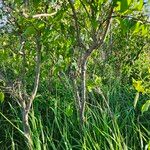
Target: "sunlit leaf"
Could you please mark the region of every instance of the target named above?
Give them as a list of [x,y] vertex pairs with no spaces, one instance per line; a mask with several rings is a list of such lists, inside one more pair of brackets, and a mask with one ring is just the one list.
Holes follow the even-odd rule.
[[38,27],[39,29],[44,28],[45,24],[43,23],[39,24]]
[[135,89],[139,92],[144,93],[145,91],[143,86],[142,85],[142,81],[141,80],[137,80],[137,82],[134,78],[132,81],[133,81],[133,85]]
[[73,109],[72,104],[69,104],[65,110],[65,113],[67,116],[68,117],[72,116],[73,112]]
[[74,5],[77,10],[80,6],[80,0],[75,0],[75,5]]
[[139,0],[139,1],[136,7],[137,10],[141,11],[143,7],[143,0]]
[[93,87],[89,85],[88,84],[87,88],[89,92],[92,92]]
[[97,85],[101,84],[102,80],[102,78],[96,75],[95,76],[95,84]]
[[0,92],[0,102],[2,103],[4,101],[4,97],[5,97],[3,92]]
[[141,110],[142,112],[142,113],[146,111],[148,111],[148,110],[150,106],[150,100],[147,100],[145,104],[143,105]]
[[95,86],[96,86],[94,81],[92,80],[88,80],[87,83],[87,90],[90,92],[92,92],[92,88],[93,90]]
[[147,35],[148,31],[147,27],[144,25],[142,25],[142,35]]

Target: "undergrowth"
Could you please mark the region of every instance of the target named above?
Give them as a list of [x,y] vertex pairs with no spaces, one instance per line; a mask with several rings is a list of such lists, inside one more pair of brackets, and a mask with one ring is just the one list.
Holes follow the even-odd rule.
[[[150,138],[150,133],[149,112],[145,112],[143,115],[140,111],[140,106],[135,110],[133,106],[134,93],[130,87],[126,86],[121,86],[119,83],[112,87],[106,87],[102,88],[104,94],[107,100],[107,105],[102,96],[94,92],[89,93],[86,110],[86,116],[84,125],[81,127],[77,113],[73,101],[71,89],[68,87],[64,92],[63,85],[55,85],[57,90],[55,94],[49,93],[41,90],[41,95],[39,95],[34,102],[30,116],[30,124],[33,142],[34,143],[33,150],[102,150],[149,150]],[[14,99],[8,96],[7,99],[1,107],[0,122],[0,150],[23,150],[28,149],[25,143],[23,135],[21,129],[22,129],[20,109]]]

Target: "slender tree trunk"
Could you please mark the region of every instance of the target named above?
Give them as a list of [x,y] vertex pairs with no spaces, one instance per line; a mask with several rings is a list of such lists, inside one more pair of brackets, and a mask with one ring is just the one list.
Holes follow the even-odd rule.
[[[106,20],[103,22],[104,26],[104,30],[102,34],[101,33],[101,37],[97,36],[99,33],[99,31],[96,31],[93,27],[93,31],[92,29],[91,33],[93,36],[93,42],[89,48],[88,50],[85,45],[83,43],[81,39],[82,39],[80,33],[80,26],[78,22],[78,19],[76,10],[74,6],[74,5],[71,0],[68,0],[69,3],[72,10],[74,22],[75,22],[76,34],[76,38],[79,47],[84,49],[87,51],[82,55],[81,68],[81,73],[80,77],[81,81],[80,87],[81,85],[81,95],[79,95],[80,91],[78,91],[77,87],[75,90],[79,112],[78,110],[79,114],[81,123],[82,126],[85,120],[84,115],[85,111],[86,97],[86,74],[88,58],[91,56],[92,52],[100,47],[103,43],[107,34],[109,27],[111,19],[111,17],[113,12],[113,8],[112,4],[110,7],[110,11]],[[88,16],[90,17],[88,11],[86,11]],[[94,17],[94,13],[93,12],[91,17]],[[83,6],[85,5],[81,2]],[[87,9],[84,6],[85,10]],[[91,10],[93,9],[92,7]]]
[[31,107],[32,104],[34,99],[35,99],[37,92],[39,84],[40,77],[40,73],[41,57],[41,49],[42,47],[40,43],[40,39],[38,36],[36,39],[37,50],[36,48],[36,58],[35,73],[34,86],[32,92],[30,96],[28,94],[26,98],[23,97],[25,96],[21,96],[26,94],[26,93],[25,91],[23,95],[20,87],[19,89],[20,101],[22,108],[22,118],[24,134],[26,139],[26,142],[28,146],[29,150],[32,150],[33,145],[32,140],[30,129],[29,120],[29,114]]
[[81,102],[80,115],[81,123],[83,124],[85,120],[84,115],[85,110],[86,96],[86,73],[87,67],[86,69],[87,66],[86,61],[87,63],[86,59],[85,61],[83,61],[81,68],[81,81],[82,79],[81,84]]
[[80,114],[81,102],[81,100],[78,88],[76,81],[76,79],[72,79],[73,83],[73,87],[75,94],[75,99],[76,109],[78,113],[78,116]]
[[26,142],[29,148],[29,150],[32,150],[32,139],[30,133],[29,117],[29,111],[27,111],[24,107],[22,110],[22,117],[23,127],[24,133],[26,140]]

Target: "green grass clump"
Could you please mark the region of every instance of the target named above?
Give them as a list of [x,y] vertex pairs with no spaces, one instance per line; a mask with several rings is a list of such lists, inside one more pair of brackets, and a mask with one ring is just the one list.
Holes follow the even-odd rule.
[[[34,101],[34,104],[30,113],[30,123],[31,131],[33,142],[33,150],[137,150],[144,149],[149,150],[150,142],[150,124],[147,117],[149,112],[142,114],[139,110],[134,110],[133,106],[133,102],[134,96],[128,87],[121,87],[119,84],[112,88],[104,87],[104,94],[106,98],[107,103],[100,94],[95,96],[95,92],[90,94],[89,99],[86,106],[85,119],[85,123],[81,128],[79,119],[73,101],[71,98],[71,92],[68,94],[64,94],[61,86],[58,90],[56,95],[48,95],[44,97],[40,96]],[[8,103],[6,100],[2,108],[1,106],[0,125],[1,136],[0,139],[0,149],[3,150],[23,150],[28,149],[24,140],[24,137],[20,129],[22,129],[20,109],[12,98]],[[8,109],[4,109],[4,105]],[[61,93],[61,97],[60,98],[59,93]],[[71,90],[68,88],[69,92]]]

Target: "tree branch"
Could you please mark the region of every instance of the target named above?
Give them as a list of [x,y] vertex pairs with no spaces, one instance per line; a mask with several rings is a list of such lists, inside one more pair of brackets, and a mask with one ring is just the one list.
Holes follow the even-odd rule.
[[81,126],[85,120],[84,115],[85,110],[86,98],[86,78],[87,64],[88,58],[95,49],[96,49],[103,44],[105,37],[106,37],[110,22],[113,11],[113,6],[111,6],[111,9],[107,19],[105,29],[103,33],[102,38],[101,38],[99,43],[96,39],[96,41],[93,41],[93,45],[86,51],[82,58],[81,63],[81,103],[80,114]]
[[93,51],[102,45],[107,34],[107,32],[109,28],[110,23],[113,12],[113,6],[111,6],[111,8],[110,12],[108,16],[108,19],[106,20],[106,24],[104,32],[102,36],[102,37],[99,42],[93,41],[93,43],[91,47],[86,51],[84,56],[83,59],[85,61],[86,61]]
[[50,14],[46,13],[33,15],[33,18],[37,18],[46,17],[50,17],[56,14],[58,12],[55,12]]
[[31,95],[29,99],[29,101],[26,107],[26,111],[27,109],[29,111],[31,107],[33,100],[34,100],[38,89],[40,76],[40,72],[41,58],[41,45],[39,39],[39,37],[37,37],[36,42],[37,47],[36,54],[36,61],[35,74],[36,72],[35,76],[34,87]]
[[80,35],[80,30],[78,22],[78,18],[77,17],[75,8],[72,2],[70,1],[72,0],[68,0],[69,3],[73,13],[73,17],[75,22],[76,34],[77,41],[79,45],[80,46],[84,48],[85,49],[86,48],[84,44],[82,43]]
[[131,19],[134,21],[138,21],[143,23],[144,24],[150,24],[150,21],[138,18],[134,17],[134,16],[120,15],[113,15],[112,18],[118,18],[116,17],[120,18],[124,18]]

